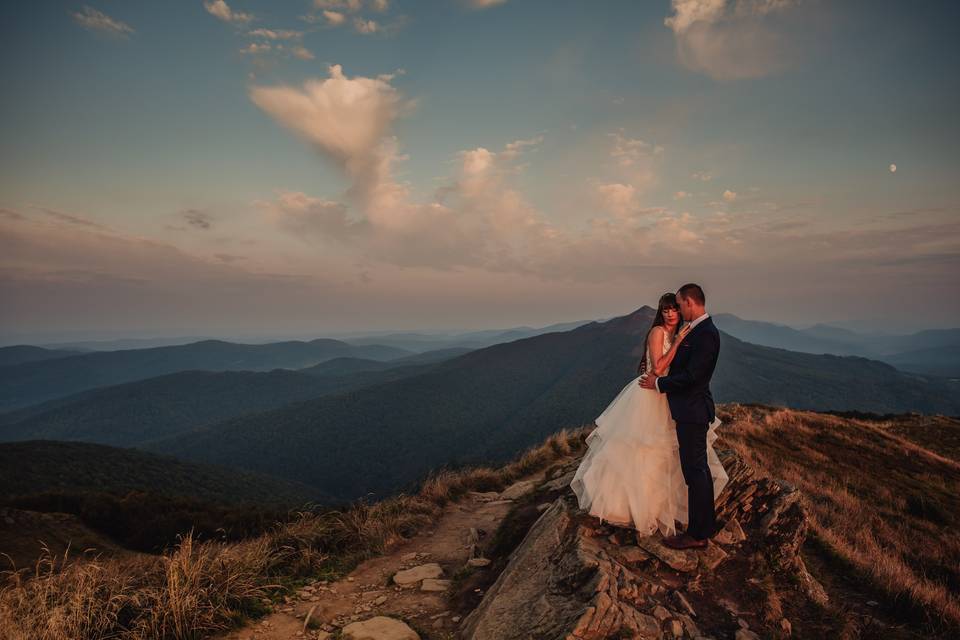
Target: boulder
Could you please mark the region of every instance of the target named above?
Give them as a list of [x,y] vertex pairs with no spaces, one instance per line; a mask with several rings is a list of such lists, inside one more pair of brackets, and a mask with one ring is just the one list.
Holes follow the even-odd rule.
[[[579,509],[573,491],[563,492],[534,522],[476,608],[462,620],[460,637],[466,640],[526,640],[530,638],[555,638],[567,640],[602,640],[613,637],[644,639],[715,637],[729,637],[729,628],[718,623],[731,614],[717,617],[715,611],[747,611],[754,605],[747,590],[731,591],[728,585],[743,582],[742,570],[760,553],[768,557],[773,572],[791,574],[780,579],[785,589],[802,588],[790,597],[808,597],[811,602],[826,595],[819,583],[806,570],[798,552],[807,530],[806,516],[795,489],[785,483],[758,475],[729,449],[717,451],[730,479],[717,501],[718,520],[726,523],[724,530],[742,543],[723,548],[713,539],[706,549],[675,550],[662,544],[662,535],[636,536],[636,546],[622,542],[632,531],[626,528],[596,527],[591,516]],[[787,627],[776,619],[740,637],[771,637],[785,633]],[[711,583],[724,586],[713,592],[703,586]]]

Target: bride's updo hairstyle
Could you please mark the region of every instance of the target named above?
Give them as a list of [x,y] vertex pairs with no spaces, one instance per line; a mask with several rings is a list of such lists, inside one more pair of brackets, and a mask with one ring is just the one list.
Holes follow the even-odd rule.
[[663,314],[664,309],[675,309],[679,315],[680,309],[675,293],[665,293],[660,297],[656,314],[650,329],[647,334],[645,340],[642,358],[646,358],[648,340],[650,332],[655,327],[665,325]]

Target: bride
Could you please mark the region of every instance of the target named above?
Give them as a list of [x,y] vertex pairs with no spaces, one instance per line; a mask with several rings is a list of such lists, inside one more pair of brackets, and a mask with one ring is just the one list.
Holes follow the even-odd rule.
[[[666,395],[639,386],[639,374],[625,386],[595,421],[597,427],[585,438],[588,448],[570,484],[581,509],[614,525],[632,528],[640,535],[648,535],[658,530],[664,536],[676,534],[675,521],[688,525],[687,490],[681,468],[675,422],[671,415]],[[674,294],[666,293],[660,299],[656,315],[645,342],[646,371],[662,375],[666,374],[680,344],[689,330],[689,324],[677,332],[680,321],[679,305]],[[711,444],[717,439],[716,429],[720,422],[717,418],[709,427],[707,434],[707,457],[714,483],[715,500],[729,478]]]

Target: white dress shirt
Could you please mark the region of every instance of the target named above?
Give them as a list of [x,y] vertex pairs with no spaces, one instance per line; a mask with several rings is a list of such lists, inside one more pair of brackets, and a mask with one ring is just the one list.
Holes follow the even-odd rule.
[[[692,321],[690,323],[690,330],[696,327],[702,321],[709,317],[709,314],[705,312]],[[658,392],[660,392],[659,385],[659,376],[655,378],[655,386]]]

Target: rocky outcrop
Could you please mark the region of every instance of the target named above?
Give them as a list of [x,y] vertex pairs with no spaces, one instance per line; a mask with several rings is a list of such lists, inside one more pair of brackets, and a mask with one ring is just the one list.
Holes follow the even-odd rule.
[[[578,509],[575,496],[563,482],[580,460],[559,471],[541,489],[561,493],[545,509],[510,556],[506,566],[477,607],[463,621],[461,637],[470,640],[500,640],[541,638],[579,640],[631,637],[645,639],[674,638],[783,637],[791,622],[780,614],[779,602],[786,598],[802,598],[809,607],[827,602],[823,588],[808,572],[799,553],[807,531],[807,519],[797,490],[783,482],[759,476],[730,450],[717,451],[731,479],[716,502],[721,530],[704,550],[673,550],[663,545],[659,534],[638,537],[634,531],[605,524]],[[775,612],[761,611],[763,590],[777,589]]]

